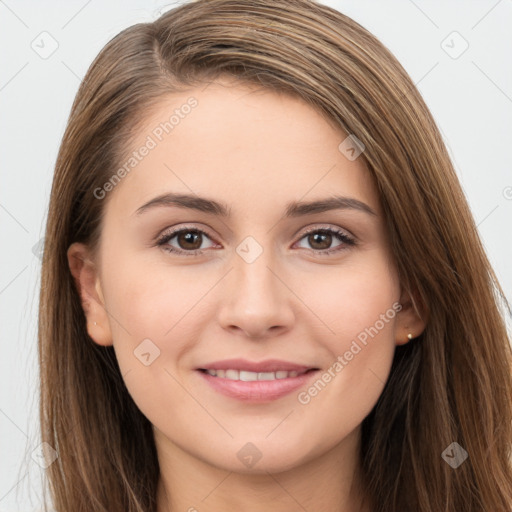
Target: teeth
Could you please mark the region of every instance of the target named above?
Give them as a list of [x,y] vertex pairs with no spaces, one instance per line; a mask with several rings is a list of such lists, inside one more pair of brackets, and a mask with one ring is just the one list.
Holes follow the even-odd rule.
[[258,380],[258,373],[246,371],[240,371],[239,374],[239,380],[244,381],[254,381]]
[[232,380],[248,381],[265,380],[272,380],[296,377],[300,374],[296,371],[257,372],[253,372],[233,369],[223,370],[218,370],[208,369],[206,370],[209,375]]
[[239,380],[239,372],[238,370],[228,369],[229,370],[225,370],[225,378],[232,380]]

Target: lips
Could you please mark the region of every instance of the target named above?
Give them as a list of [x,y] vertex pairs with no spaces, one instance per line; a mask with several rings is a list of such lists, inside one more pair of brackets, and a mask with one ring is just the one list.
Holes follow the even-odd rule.
[[198,372],[207,384],[216,391],[228,397],[251,403],[262,403],[275,400],[289,394],[308,382],[319,368],[278,360],[268,360],[260,362],[255,362],[239,359],[232,359],[210,363],[201,368],[197,368]]
[[250,372],[259,373],[285,371],[290,372],[294,371],[300,374],[312,369],[319,369],[315,366],[309,366],[298,364],[283,360],[271,359],[259,362],[254,362],[243,359],[229,359],[208,363],[197,369],[202,371],[213,370],[239,370]]
[[239,380],[247,382],[261,380],[272,380],[283,379],[292,377],[296,377],[313,370],[306,370],[302,372],[281,370],[274,372],[252,372],[244,370],[231,369],[223,370],[217,370],[210,369],[206,370],[202,370],[212,376],[222,378],[233,380]]

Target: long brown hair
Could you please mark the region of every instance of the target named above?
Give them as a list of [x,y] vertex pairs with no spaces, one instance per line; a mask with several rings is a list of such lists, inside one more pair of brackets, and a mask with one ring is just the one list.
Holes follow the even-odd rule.
[[[60,455],[46,470],[54,508],[59,512],[154,512],[159,469],[151,424],[137,408],[126,389],[112,347],[99,346],[89,338],[79,295],[68,267],[66,251],[74,241],[95,246],[100,235],[102,213],[109,197],[100,202],[92,192],[114,174],[147,112],[169,93],[206,83],[225,73],[243,81],[298,96],[316,108],[340,130],[356,136],[366,147],[362,155],[379,192],[386,219],[388,234],[402,284],[428,309],[428,325],[420,337],[396,349],[392,370],[380,399],[362,425],[361,458],[365,490],[374,512],[457,512],[508,511],[512,509],[512,354],[503,316],[511,311],[482,246],[475,224],[436,124],[410,77],[387,48],[359,24],[334,9],[309,0],[197,0],[175,7],[153,22],[134,25],[112,39],[93,62],[78,91],[58,155],[50,201],[43,260],[39,318],[39,360],[41,375],[40,417],[42,436]],[[456,470],[444,461],[440,454],[455,441],[470,455]]]

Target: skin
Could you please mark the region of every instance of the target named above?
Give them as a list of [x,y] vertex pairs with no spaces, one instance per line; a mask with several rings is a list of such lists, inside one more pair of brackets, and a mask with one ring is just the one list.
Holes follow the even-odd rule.
[[[153,129],[193,95],[199,103],[107,196],[99,252],[93,255],[84,244],[73,244],[68,251],[69,264],[80,291],[90,337],[99,345],[113,345],[126,386],[140,410],[153,424],[161,471],[158,492],[158,511],[292,511],[301,510],[361,512],[360,500],[364,494],[357,477],[361,423],[376,403],[388,377],[396,344],[408,343],[407,333],[418,336],[425,327],[399,282],[389,247],[378,194],[362,158],[351,161],[337,148],[347,136],[301,99],[224,80],[182,93],[169,95],[149,116],[132,149],[139,149]],[[299,403],[297,391],[266,404],[248,404],[219,394],[204,382],[195,369],[208,362],[235,357],[258,361],[275,358],[328,370],[363,330],[371,326],[398,301],[404,306],[307,405]],[[225,203],[231,210],[231,218],[170,206],[155,207],[137,215],[137,208],[165,192],[193,194]],[[342,209],[285,219],[284,206],[292,201],[309,201],[329,197],[334,193],[362,201],[374,210],[376,216],[355,209]],[[166,244],[186,252],[198,247],[205,252],[194,256],[171,254],[154,242],[162,232],[191,225],[207,232],[194,244],[176,236]],[[312,228],[340,228],[358,242],[351,247],[335,237],[317,242],[303,231]],[[133,352],[147,338],[159,348],[161,354],[148,366],[143,365]],[[247,236],[253,237],[264,251],[250,264],[235,251]],[[244,465],[236,455],[248,441],[257,447],[262,458],[250,468]],[[325,256],[320,253],[335,247],[343,249]]]

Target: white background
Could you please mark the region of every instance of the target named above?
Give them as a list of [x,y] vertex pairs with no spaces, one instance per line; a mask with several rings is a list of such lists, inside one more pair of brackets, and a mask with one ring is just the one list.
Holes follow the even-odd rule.
[[[40,261],[32,250],[43,235],[54,164],[72,102],[80,82],[92,60],[106,43],[121,30],[134,23],[154,20],[160,12],[176,5],[157,1],[85,0],[33,2],[18,0],[0,0],[0,42],[2,50],[2,64],[0,68],[0,175],[0,335],[0,512],[21,512],[39,510],[40,479],[42,471],[30,457],[38,443],[38,382],[36,328]],[[435,118],[451,154],[489,256],[508,297],[512,301],[511,239],[512,199],[512,34],[512,0],[449,1],[403,0],[382,1],[356,0],[333,0],[324,2],[350,16],[371,31],[395,54],[419,88]],[[58,42],[58,49],[46,59],[41,58],[30,45],[42,45],[40,34],[45,31]],[[455,60],[442,47],[450,44],[453,53],[462,48],[462,41],[452,31],[458,32],[470,46]],[[44,48],[50,48],[48,38]]]

